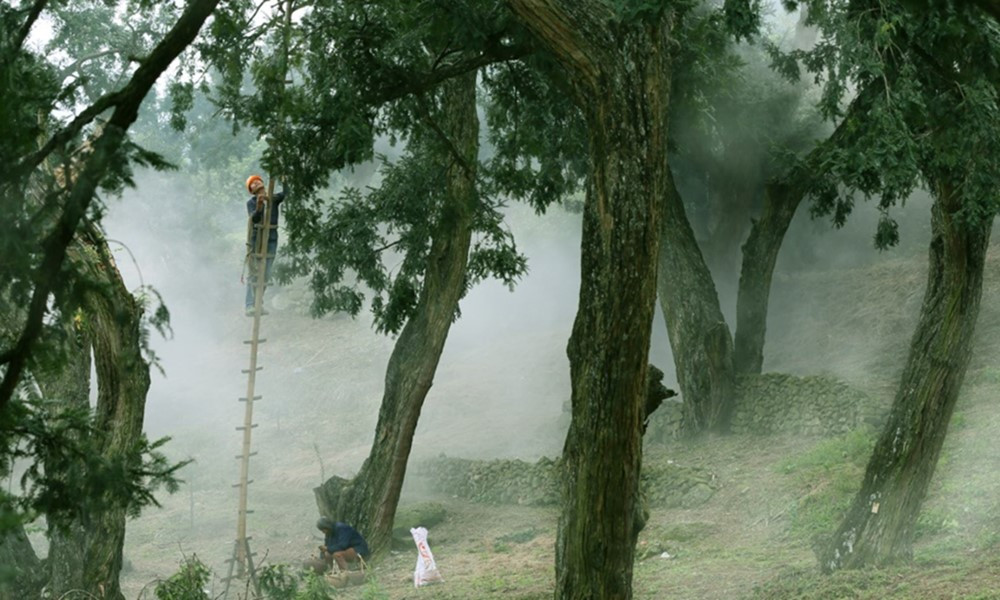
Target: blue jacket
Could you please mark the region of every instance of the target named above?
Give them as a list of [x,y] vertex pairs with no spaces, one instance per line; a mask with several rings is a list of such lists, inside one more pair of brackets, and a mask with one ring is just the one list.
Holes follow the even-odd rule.
[[[283,186],[283,191],[273,194],[274,203],[271,209],[270,218],[271,223],[269,233],[269,239],[277,239],[277,230],[279,219],[280,206],[286,196],[286,191]],[[257,201],[256,196],[251,196],[246,204],[248,214],[254,224],[260,223],[263,217],[264,209],[256,210]],[[254,239],[256,232],[254,231]]]
[[354,548],[357,553],[365,558],[369,558],[370,552],[366,542],[362,535],[350,525],[340,522],[336,522],[333,531],[326,534],[324,543],[329,553],[345,550],[349,548]]

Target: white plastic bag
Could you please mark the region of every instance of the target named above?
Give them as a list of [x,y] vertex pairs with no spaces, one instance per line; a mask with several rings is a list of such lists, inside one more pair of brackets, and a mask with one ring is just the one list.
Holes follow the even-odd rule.
[[418,550],[418,554],[414,576],[414,585],[418,588],[424,585],[444,581],[438,570],[432,553],[426,541],[428,533],[427,529],[423,527],[410,528],[410,531]]

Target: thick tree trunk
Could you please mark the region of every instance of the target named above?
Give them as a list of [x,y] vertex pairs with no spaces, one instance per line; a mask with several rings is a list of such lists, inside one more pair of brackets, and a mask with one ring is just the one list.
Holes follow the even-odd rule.
[[961,206],[955,189],[938,185],[932,210],[932,237],[930,245],[928,279],[918,324],[912,340],[908,358],[889,418],[872,454],[861,488],[832,541],[819,555],[822,571],[884,564],[911,557],[915,524],[935,468],[970,357],[973,334],[979,312],[985,259],[993,217],[972,224],[958,212]]
[[751,233],[743,246],[742,266],[737,299],[737,313],[733,360],[735,372],[742,374],[761,374],[768,306],[774,268],[785,235],[792,219],[804,196],[805,189],[774,181],[765,187],[765,198],[762,214],[752,221]]
[[705,263],[684,210],[682,200],[668,172],[669,183],[662,199],[664,212],[659,258],[658,296],[665,318],[683,403],[684,427],[687,432],[694,433],[710,429],[726,430],[733,403],[734,383],[732,336],[722,314],[712,276]]
[[25,533],[23,526],[19,524],[11,528],[4,527],[0,536],[0,600],[19,600],[38,597],[45,580],[41,563]]
[[[52,410],[89,410],[91,366],[92,325],[88,322],[89,316],[81,309],[78,315],[65,315],[66,345],[66,359],[54,373],[42,372],[38,374],[37,380],[47,403],[53,405]],[[83,590],[85,566],[84,561],[87,532],[80,522],[60,514],[49,514],[47,518],[49,545],[48,558],[45,563],[48,571],[48,589],[58,597],[71,590]],[[85,248],[77,237],[67,249],[67,260],[77,269],[84,256]],[[46,472],[57,473],[56,469],[66,469],[65,465],[45,465]]]
[[392,527],[414,434],[423,404],[430,387],[460,300],[464,293],[473,219],[476,200],[475,175],[478,152],[478,118],[476,112],[474,71],[443,84],[442,105],[445,109],[440,127],[459,156],[441,156],[447,164],[446,197],[434,231],[421,293],[413,313],[399,335],[387,367],[384,394],[371,453],[356,476],[349,482],[335,476],[315,490],[320,513],[353,524],[366,538],[376,556],[389,550]]
[[[75,239],[69,250],[68,257],[78,271],[97,286],[85,294],[82,311],[93,345],[98,388],[98,395],[94,425],[99,439],[95,440],[104,460],[124,462],[137,467],[142,458],[139,452],[146,396],[150,382],[149,366],[142,355],[141,306],[127,290],[104,239],[96,230],[90,228]],[[70,590],[80,590],[99,599],[123,599],[119,584],[126,517],[129,506],[116,498],[107,498],[108,509],[78,522],[58,524],[63,526],[54,539],[50,557],[51,576],[50,589],[56,597]]]
[[662,199],[669,184],[666,158],[667,120],[671,75],[670,39],[673,16],[670,11],[636,22],[617,22],[606,2],[571,0],[507,0],[515,13],[564,67],[588,126],[590,170],[583,218],[581,281],[578,311],[567,351],[570,360],[572,391],[572,417],[563,452],[562,508],[556,546],[556,598],[630,598],[637,526],[642,427],[647,388],[647,357],[655,302]]

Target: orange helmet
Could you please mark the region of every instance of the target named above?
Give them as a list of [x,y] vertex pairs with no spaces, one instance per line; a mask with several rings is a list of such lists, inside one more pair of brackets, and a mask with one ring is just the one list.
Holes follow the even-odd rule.
[[263,180],[261,176],[254,174],[249,177],[246,181],[246,187],[249,193],[253,193],[252,187],[251,187],[254,182],[257,181],[261,182],[263,185]]

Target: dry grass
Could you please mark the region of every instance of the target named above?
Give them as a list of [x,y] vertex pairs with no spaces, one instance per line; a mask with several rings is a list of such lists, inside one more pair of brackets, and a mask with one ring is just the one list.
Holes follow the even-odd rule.
[[[990,261],[974,361],[926,508],[914,567],[822,577],[815,574],[811,544],[791,524],[804,495],[829,493],[835,482],[819,476],[806,487],[779,468],[788,458],[814,450],[817,439],[713,437],[648,451],[647,461],[671,460],[708,469],[718,475],[722,487],[706,505],[696,509],[654,510],[638,550],[661,549],[635,564],[635,598],[713,599],[748,597],[767,598],[1000,598],[1000,487],[995,476],[1000,464],[993,440],[1000,426],[994,400],[1000,392],[1000,369],[994,361],[1000,342],[1000,270]],[[252,475],[250,528],[258,562],[299,563],[319,544],[311,488],[321,482],[320,457],[326,474],[352,475],[367,455],[381,396],[381,383],[392,340],[373,334],[365,323],[337,317],[318,321],[276,310],[266,323],[268,342],[262,351],[261,391]],[[414,454],[533,458],[558,452],[562,442],[560,409],[566,396],[565,331],[522,331],[449,354],[442,363],[415,442]],[[766,369],[798,373],[829,372],[888,400],[903,360],[923,289],[923,259],[897,260],[873,267],[776,278],[774,313],[782,318],[769,331]],[[210,403],[229,403],[226,408],[205,404],[205,420],[170,430],[177,458],[194,456],[198,462],[187,470],[189,485],[129,525],[125,556],[131,567],[122,576],[126,597],[134,598],[147,582],[174,572],[182,555],[197,554],[220,576],[231,553],[235,529],[238,435],[230,428],[240,420],[235,398],[243,393],[237,370],[229,390],[212,389]],[[375,569],[379,589],[391,598],[551,598],[557,513],[554,509],[476,505],[453,498],[434,498],[445,505],[449,516],[431,532],[430,543],[446,583],[417,591],[411,586],[415,551],[393,554]],[[245,347],[220,346],[206,350],[205,361],[241,364]],[[235,316],[222,327],[234,341],[244,334],[250,320]],[[215,383],[194,373],[184,384],[194,394]],[[525,543],[497,541],[528,528],[538,533]],[[344,598],[365,598],[366,587],[343,591]],[[534,360],[527,348],[554,348]]]

